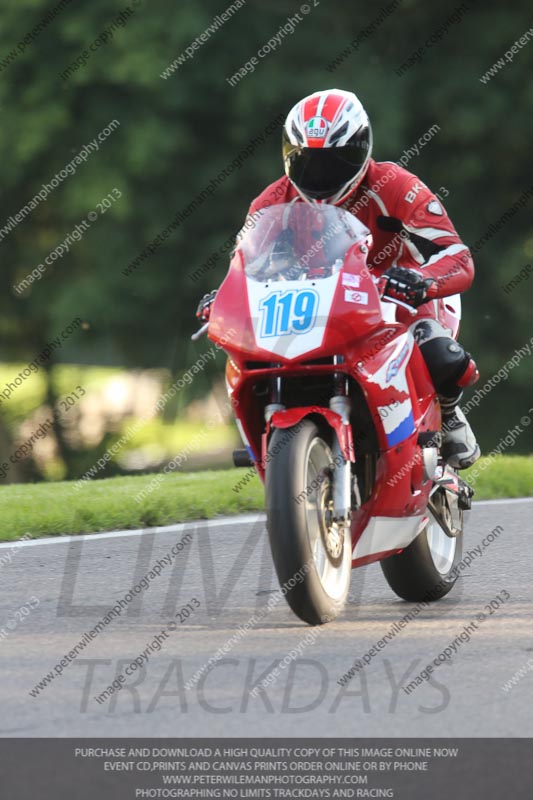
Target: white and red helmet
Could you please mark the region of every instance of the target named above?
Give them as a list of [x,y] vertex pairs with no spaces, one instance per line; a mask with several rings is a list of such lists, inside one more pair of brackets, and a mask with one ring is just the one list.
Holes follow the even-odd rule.
[[283,156],[286,175],[304,200],[311,201],[321,201],[333,204],[340,204],[359,186],[367,170],[372,150],[372,132],[368,117],[361,103],[353,92],[335,89],[316,92],[298,102],[289,113],[283,128]]

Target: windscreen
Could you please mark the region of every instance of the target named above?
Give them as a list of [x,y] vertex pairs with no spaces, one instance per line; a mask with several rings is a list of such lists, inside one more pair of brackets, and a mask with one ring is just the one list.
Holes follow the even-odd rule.
[[347,252],[356,242],[365,240],[369,235],[368,229],[350,213],[327,204],[308,204],[301,200],[287,204],[278,204],[257,212],[249,216],[237,239],[237,246],[243,255],[246,275],[250,278],[259,282],[286,281],[326,278],[341,270]]

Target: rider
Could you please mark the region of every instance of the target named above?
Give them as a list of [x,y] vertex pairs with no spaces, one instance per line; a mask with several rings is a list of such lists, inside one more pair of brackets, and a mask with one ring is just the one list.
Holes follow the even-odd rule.
[[[289,113],[283,128],[283,153],[285,175],[269,187],[251,203],[249,215],[276,203],[288,203],[298,198],[309,203],[318,202],[333,204],[354,214],[371,232],[374,241],[367,265],[379,277],[385,294],[419,309],[414,322],[399,310],[398,319],[407,322],[422,353],[439,396],[443,419],[442,456],[451,466],[459,469],[471,466],[480,457],[480,450],[471,428],[458,404],[464,387],[472,382],[477,369],[470,356],[451,336],[441,298],[466,291],[473,281],[474,267],[470,252],[460,239],[439,200],[419,178],[392,162],[377,162],[372,159],[372,131],[366,112],[354,93],[335,89],[316,92],[297,103]],[[216,291],[202,298],[196,316],[207,322]]]

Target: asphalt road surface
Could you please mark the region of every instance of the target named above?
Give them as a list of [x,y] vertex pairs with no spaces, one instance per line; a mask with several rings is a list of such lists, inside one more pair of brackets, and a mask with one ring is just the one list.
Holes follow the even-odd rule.
[[[468,522],[465,549],[472,551],[499,525],[493,539],[462,573],[450,596],[424,608],[392,637],[393,624],[415,607],[394,597],[377,564],[352,571],[350,602],[337,622],[311,629],[296,618],[278,593],[262,516],[250,516],[134,532],[113,533],[0,546],[0,653],[1,659],[0,736],[424,736],[527,737],[533,735],[531,708],[533,665],[531,547],[533,501],[529,500],[476,503]],[[454,654],[409,694],[403,689],[481,614],[486,615],[469,638],[465,634]],[[390,639],[343,688],[336,681],[389,631]],[[523,667],[523,674],[507,692],[502,687]],[[226,645],[211,670],[204,669],[207,661]],[[107,616],[121,598],[120,616]],[[36,687],[49,672],[55,676],[36,691]],[[255,614],[258,620],[247,631],[244,626]],[[118,688],[101,697],[113,680]],[[263,680],[266,688],[254,693],[254,686]]]

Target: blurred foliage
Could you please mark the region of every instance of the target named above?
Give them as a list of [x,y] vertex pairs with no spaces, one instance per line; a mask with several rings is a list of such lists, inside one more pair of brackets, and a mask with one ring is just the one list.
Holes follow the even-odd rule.
[[[456,0],[431,4],[418,0],[403,0],[334,71],[326,69],[363,29],[381,16],[381,6],[345,4],[339,0],[311,0],[292,34],[233,88],[226,81],[300,9],[300,3],[249,1],[166,80],[159,76],[227,6],[218,0],[176,3],[144,0],[128,5],[107,0],[67,4],[28,46],[22,41],[54,5],[42,0],[4,0],[0,14],[0,153],[1,159],[0,228],[114,119],[121,125],[11,232],[0,236],[2,260],[0,303],[0,359],[28,362],[77,315],[87,323],[53,357],[60,362],[132,367],[165,367],[175,375],[192,363],[206,345],[190,343],[197,297],[222,281],[228,264],[225,256],[196,283],[190,276],[239,228],[251,199],[282,173],[279,133],[272,134],[129,278],[121,272],[271,120],[313,90],[335,86],[356,91],[373,119],[376,160],[396,160],[435,122],[442,130],[407,166],[433,188],[448,188],[447,209],[466,242],[473,245],[533,181],[529,152],[533,98],[533,43],[524,47],[486,86],[478,79],[531,26],[530,4],[520,0],[509,6],[471,2],[460,23],[448,25],[446,34],[401,78],[395,72],[459,6]],[[506,295],[501,288],[532,258],[531,201],[490,240],[477,256],[477,282],[466,297],[462,341],[478,360],[484,381],[531,337],[530,281]],[[531,405],[532,359],[527,357],[470,415],[485,450],[489,450]],[[39,264],[115,187],[123,194],[23,295],[12,288]],[[90,46],[126,7],[132,11],[122,28],[116,25],[108,42],[92,52]],[[190,396],[204,393],[222,363],[221,357],[193,382]],[[0,412],[8,426],[26,409],[22,388],[16,397],[22,408],[9,413],[4,402]],[[60,76],[86,49],[90,58],[65,80]],[[70,387],[63,385],[42,390],[52,398]],[[526,433],[516,444],[517,452],[531,449]],[[62,442],[69,475],[69,448]]]

